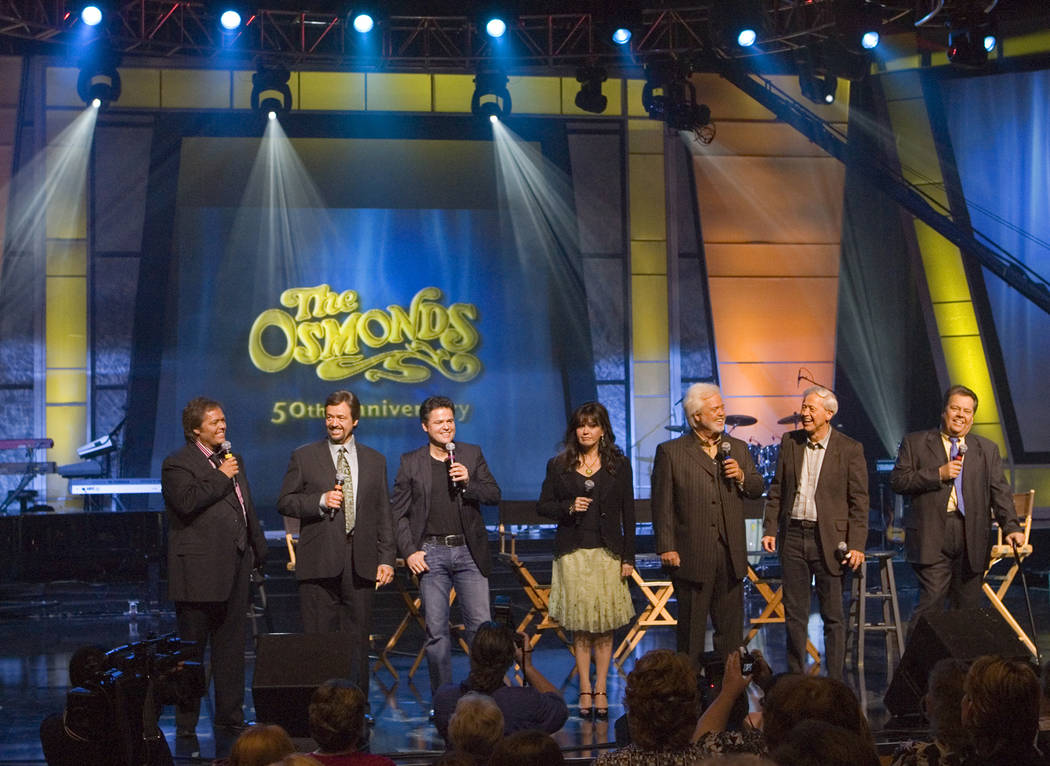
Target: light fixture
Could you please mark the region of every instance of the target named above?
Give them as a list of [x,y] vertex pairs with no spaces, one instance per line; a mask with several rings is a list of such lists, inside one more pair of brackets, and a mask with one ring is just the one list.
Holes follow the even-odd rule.
[[632,34],[631,30],[625,27],[616,27],[612,33],[611,38],[614,43],[618,45],[625,45],[631,40]]
[[718,0],[711,7],[711,26],[723,49],[746,49],[754,46],[762,33],[765,23],[765,13],[762,0]]
[[242,21],[242,16],[236,9],[227,9],[220,14],[220,26],[227,32],[233,32],[240,28]]
[[880,41],[880,35],[878,31],[874,30],[870,30],[863,33],[861,37],[861,47],[867,50],[871,50],[877,47]]
[[512,110],[512,101],[508,88],[509,79],[503,71],[479,71],[474,78],[475,86],[471,101],[471,112],[477,117],[495,117],[501,120],[510,115]]
[[607,78],[607,72],[605,68],[600,66],[582,66],[577,69],[576,78],[581,85],[579,92],[575,95],[575,105],[583,111],[598,114],[603,113],[607,106],[607,98],[602,92],[602,84]]
[[94,45],[86,51],[80,62],[80,69],[77,80],[77,93],[86,105],[96,106],[96,108],[105,108],[119,99],[121,92],[121,79],[118,70],[121,60],[120,55],[107,47]]
[[80,10],[80,18],[88,26],[96,26],[103,20],[103,13],[101,7],[95,4],[87,4]]
[[627,45],[631,40],[635,31],[641,29],[642,19],[641,9],[614,9],[604,15],[604,19],[596,22],[596,31],[600,36],[610,40],[617,46]]
[[670,129],[692,132],[699,143],[709,144],[714,139],[715,129],[711,119],[711,108],[697,100],[695,85],[691,81],[689,68],[672,60],[651,62],[645,66],[646,81],[642,91],[642,103],[650,119],[664,122]]
[[377,14],[372,5],[367,8],[357,7],[350,13],[351,24],[352,28],[360,34],[365,35],[372,31],[375,27],[377,19]]
[[267,114],[274,113],[273,119],[290,111],[292,107],[292,96],[288,82],[290,78],[290,71],[282,65],[268,66],[260,63],[256,72],[252,77],[252,89],[250,97],[251,108],[258,113]]
[[948,59],[953,65],[970,68],[978,68],[983,66],[987,63],[990,50],[984,45],[984,35],[973,26],[957,26],[949,29],[949,39],[947,53]]
[[805,98],[818,105],[828,105],[834,103],[838,85],[838,78],[828,69],[826,56],[824,48],[815,50],[811,46],[800,50],[796,54],[796,62],[798,73],[800,91]]
[[507,23],[500,17],[493,17],[486,20],[484,27],[487,35],[494,39],[499,39],[503,37],[507,30]]
[[736,39],[738,45],[745,48],[753,46],[757,40],[757,34],[756,30],[750,27],[746,27],[739,30]]

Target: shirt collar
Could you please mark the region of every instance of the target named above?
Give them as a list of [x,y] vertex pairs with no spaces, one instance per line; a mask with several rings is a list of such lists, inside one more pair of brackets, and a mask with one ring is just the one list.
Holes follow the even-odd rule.
[[807,447],[813,449],[817,449],[817,448],[826,450],[829,442],[832,431],[830,426],[825,436],[825,437],[815,442],[807,438]]

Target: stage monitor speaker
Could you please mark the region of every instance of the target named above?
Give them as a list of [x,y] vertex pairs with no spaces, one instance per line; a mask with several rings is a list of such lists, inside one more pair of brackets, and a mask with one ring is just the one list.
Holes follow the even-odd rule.
[[314,690],[327,680],[335,678],[347,679],[350,675],[350,635],[345,633],[328,633],[324,634],[261,634],[257,637],[255,670],[252,687],[256,718],[261,723],[281,725],[292,737],[309,737],[308,705]]
[[1029,659],[1030,653],[1014,632],[998,613],[991,609],[953,610],[927,615],[920,620],[910,636],[903,656],[884,697],[885,706],[893,716],[904,717],[921,714],[920,700],[926,692],[929,673],[935,663],[945,657],[968,661],[986,655],[997,655],[1011,659]]

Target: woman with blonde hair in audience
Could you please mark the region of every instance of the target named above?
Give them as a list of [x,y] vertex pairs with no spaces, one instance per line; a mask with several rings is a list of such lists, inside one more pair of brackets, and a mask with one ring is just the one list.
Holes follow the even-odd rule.
[[231,749],[229,760],[219,762],[233,766],[266,766],[286,756],[295,752],[295,747],[286,731],[278,725],[255,725],[246,729],[238,736]]
[[499,707],[490,696],[472,692],[465,695],[459,699],[449,724],[449,738],[451,749],[467,753],[480,765],[488,764],[497,743],[502,739],[504,728],[504,717]]

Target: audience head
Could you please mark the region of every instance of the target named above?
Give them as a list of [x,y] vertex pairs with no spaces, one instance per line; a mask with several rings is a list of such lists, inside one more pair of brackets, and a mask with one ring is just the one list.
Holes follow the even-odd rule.
[[494,748],[503,735],[504,725],[504,716],[492,698],[484,694],[468,693],[459,699],[449,723],[449,740],[452,748],[470,754],[480,763],[488,763]]
[[508,627],[489,621],[479,627],[471,644],[470,665],[471,669],[467,681],[468,687],[475,691],[490,694],[502,685],[504,676],[515,660],[515,652],[514,633]]
[[778,677],[763,699],[763,730],[770,752],[785,741],[792,729],[804,720],[814,719],[843,728],[857,734],[870,743],[872,739],[869,727],[856,696],[852,690],[842,682],[828,678],[790,674],[785,674]]
[[954,752],[960,752],[965,746],[969,738],[961,719],[961,705],[968,666],[966,662],[953,658],[945,658],[935,664],[929,675],[927,692],[923,699],[923,703],[926,717],[930,724],[930,733],[933,738],[947,746]]
[[560,748],[553,738],[547,733],[537,730],[522,730],[514,733],[501,740],[496,746],[490,762],[491,766],[564,766],[565,760]]
[[1027,662],[984,655],[973,662],[964,681],[964,695],[961,707],[962,722],[971,734],[978,756],[986,757],[993,754],[1013,751],[1026,752],[1033,742],[1039,729],[1039,682],[1033,669]]
[[287,732],[279,725],[255,725],[244,730],[238,737],[232,747],[229,758],[230,766],[266,766],[295,752],[295,748]]
[[73,653],[69,661],[68,668],[71,687],[81,687],[94,681],[97,677],[98,673],[106,668],[106,652],[102,647],[95,645],[87,645],[79,648]]
[[771,754],[776,763],[786,766],[879,766],[880,762],[877,752],[870,738],[824,721],[814,719],[801,721],[788,732],[786,738]]
[[628,712],[628,721],[631,741],[646,750],[684,747],[688,744],[697,720],[698,693],[695,668],[687,656],[665,649],[651,651],[639,659],[627,679],[624,702]]
[[332,679],[319,686],[312,694],[308,710],[310,735],[317,742],[321,753],[335,753],[358,747],[363,736],[366,699],[362,691],[351,682],[341,679]]

